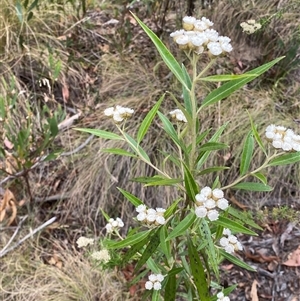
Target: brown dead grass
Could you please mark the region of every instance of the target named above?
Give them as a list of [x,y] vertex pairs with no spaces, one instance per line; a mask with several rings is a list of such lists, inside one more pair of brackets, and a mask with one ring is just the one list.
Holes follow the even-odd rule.
[[44,239],[39,239],[39,244],[35,238],[32,242],[27,242],[21,247],[13,251],[2,258],[0,264],[1,268],[0,281],[0,299],[3,301],[34,301],[39,300],[52,301],[90,301],[103,300],[116,301],[129,300],[130,298],[124,293],[126,284],[122,275],[115,271],[110,271],[109,273],[98,268],[81,252],[79,252],[69,243],[56,240],[45,241]]

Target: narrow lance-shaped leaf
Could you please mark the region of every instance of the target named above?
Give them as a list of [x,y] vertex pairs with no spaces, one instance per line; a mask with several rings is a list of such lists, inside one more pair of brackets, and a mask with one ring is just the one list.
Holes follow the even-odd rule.
[[137,158],[138,157],[134,154],[119,148],[111,148],[109,149],[102,149],[101,151],[105,153],[109,153],[122,156],[125,156]]
[[159,230],[160,230],[159,228],[151,238],[146,248],[136,266],[134,272],[135,273],[140,269],[157,249],[160,243]]
[[220,249],[220,254],[229,261],[235,264],[236,265],[241,267],[247,270],[254,272],[256,272],[256,270],[244,262],[240,260],[236,257],[228,253],[224,250]]
[[300,161],[300,150],[299,152],[291,153],[284,154],[273,159],[269,162],[267,166],[277,166],[291,164],[295,163]]
[[273,189],[271,186],[262,184],[263,183],[261,183],[243,182],[241,183],[239,183],[231,187],[233,189],[237,189],[250,191],[267,192],[272,191]]
[[195,221],[196,217],[195,213],[191,212],[173,229],[167,238],[166,241],[168,241],[183,234],[193,223]]
[[176,274],[171,271],[175,269],[173,267],[173,269],[169,271],[167,280],[166,289],[165,287],[164,301],[175,301],[176,295]]
[[251,230],[247,228],[239,223],[222,216],[219,216],[219,218],[213,222],[214,224],[219,225],[225,228],[228,228],[233,231],[238,233],[242,233],[254,236],[257,236],[257,234]]
[[78,128],[73,128],[76,130],[83,132],[89,133],[96,136],[106,139],[111,140],[124,140],[124,138],[114,133],[109,132],[107,131],[96,129]]
[[264,153],[267,157],[267,153],[265,148],[263,144],[260,136],[257,130],[257,126],[255,125],[254,124],[253,120],[250,114],[248,113],[251,124],[251,127],[254,137],[260,148]]
[[161,57],[165,63],[171,71],[185,88],[189,90],[188,86],[186,82],[186,79],[181,68],[179,64],[171,53],[161,41],[154,32],[147,27],[139,18],[132,13],[133,16],[152,41],[157,49]]
[[148,113],[144,119],[143,120],[139,128],[137,136],[137,140],[138,144],[141,142],[148,130],[162,102],[164,98],[165,94],[161,96],[161,97],[154,106]]
[[184,181],[185,185],[186,193],[189,198],[193,200],[195,199],[195,195],[198,193],[199,189],[195,181],[193,176],[192,176],[191,172],[184,162],[183,161],[184,173]]
[[248,134],[246,138],[246,140],[244,144],[242,153],[241,157],[240,168],[240,175],[242,175],[246,174],[249,169],[253,153],[254,147],[254,140],[252,132],[252,129]]
[[200,109],[202,109],[225,98],[231,94],[235,91],[242,87],[246,84],[265,72],[278,62],[284,58],[283,56],[252,70],[244,74],[249,75],[249,77],[231,81],[225,84],[211,92],[203,101],[202,105]]
[[267,179],[265,175],[260,172],[255,172],[257,173],[252,173],[252,175],[256,177],[258,179],[265,185],[267,185]]
[[124,133],[124,135],[126,139],[127,142],[133,151],[136,152],[137,155],[141,157],[140,158],[147,162],[150,162],[150,158],[149,157],[142,147],[140,147],[136,141],[129,135],[126,133]]
[[185,83],[186,82],[189,89],[188,91],[183,84],[183,93],[184,105],[186,110],[189,114],[191,117],[192,113],[192,105],[191,100],[190,91],[192,84],[190,77],[184,65],[182,65],[183,75],[185,79]]
[[188,253],[190,261],[192,276],[198,292],[201,301],[209,301],[210,299],[209,295],[208,284],[206,279],[206,275],[200,258],[197,251],[190,238],[188,238]]
[[138,198],[132,194],[118,187],[117,189],[125,196],[127,200],[128,200],[136,207],[144,203]]
[[230,81],[240,79],[248,78],[252,76],[252,77],[256,77],[259,75],[255,74],[250,74],[252,75],[246,74],[242,74],[238,75],[218,75],[208,76],[204,78],[199,78],[199,81],[215,82]]
[[139,242],[145,238],[146,237],[150,235],[151,231],[147,230],[148,231],[144,231],[140,232],[128,237],[125,239],[121,241],[116,242],[114,241],[108,241],[106,247],[109,249],[118,249],[130,246],[135,244]]

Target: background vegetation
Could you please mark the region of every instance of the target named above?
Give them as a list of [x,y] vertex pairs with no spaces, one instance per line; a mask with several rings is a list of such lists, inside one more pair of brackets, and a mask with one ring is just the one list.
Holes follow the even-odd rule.
[[[265,75],[221,103],[203,113],[201,126],[215,128],[229,121],[223,142],[231,145],[230,151],[217,153],[209,163],[224,164],[230,168],[220,181],[225,185],[234,179],[239,168],[234,160],[241,151],[240,147],[248,129],[248,112],[263,133],[267,124],[275,123],[287,126],[299,133],[300,93],[299,50],[300,44],[299,1],[249,1],[245,0],[195,1],[143,0],[139,1],[37,0],[3,0],[0,12],[0,84],[1,194],[8,188],[13,195],[4,208],[4,196],[0,204],[5,216],[0,225],[0,249],[7,244],[20,220],[28,216],[15,238],[16,242],[54,215],[58,220],[43,233],[0,259],[0,296],[5,300],[128,300],[133,297],[126,294],[125,276],[123,272],[104,273],[91,266],[89,260],[75,250],[74,242],[81,235],[99,237],[103,230],[102,208],[112,216],[121,216],[129,225],[133,208],[126,204],[115,187],[121,187],[149,202],[152,207],[166,205],[176,197],[176,191],[145,188],[129,180],[142,174],[150,175],[153,171],[126,158],[121,159],[102,152],[102,148],[114,147],[117,142],[94,139],[72,130],[72,126],[109,129],[114,126],[102,115],[105,108],[118,103],[135,109],[139,118],[130,120],[129,128],[132,132],[164,91],[171,90],[180,95],[181,88],[162,63],[150,42],[129,14],[130,9],[160,36],[177,57],[182,56],[169,39],[169,33],[178,28],[183,16],[192,11],[196,17],[205,16],[211,19],[222,34],[231,37],[234,50],[230,57],[220,60],[218,66],[210,71],[215,74],[232,73],[240,74],[282,55],[286,58]],[[237,192],[229,196],[235,205],[255,211],[268,207],[288,206],[299,209],[299,165],[269,170],[270,184],[274,189],[271,194],[249,194]],[[151,153],[151,159],[160,162],[160,151],[169,152],[172,146],[165,142],[158,122],[148,137],[147,151]],[[254,19],[262,24],[262,29],[253,35],[243,33],[239,24],[247,19]],[[199,103],[212,87],[212,83],[199,87]],[[163,109],[167,111],[173,109],[172,100],[166,99]],[[203,177],[203,186],[211,179]],[[16,210],[13,223],[7,225]],[[259,156],[255,164],[260,165]]]

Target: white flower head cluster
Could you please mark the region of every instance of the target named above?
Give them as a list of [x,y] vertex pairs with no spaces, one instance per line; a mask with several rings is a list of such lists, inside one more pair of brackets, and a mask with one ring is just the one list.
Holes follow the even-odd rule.
[[224,194],[222,190],[217,188],[212,190],[210,187],[203,187],[205,188],[201,189],[200,193],[195,196],[196,204],[195,214],[200,218],[208,217],[209,220],[213,221],[218,219],[219,215],[218,208],[222,210],[226,210],[228,207],[228,203],[227,199],[224,198]]
[[85,237],[79,237],[76,242],[79,249],[80,248],[85,247],[89,245],[93,245],[94,243],[94,239]]
[[243,22],[239,25],[242,27],[243,31],[244,32],[248,34],[252,34],[260,29],[261,29],[262,25],[258,22],[256,22],[256,21],[252,19],[245,22]]
[[164,279],[164,276],[161,274],[152,274],[147,278],[150,280],[145,283],[145,288],[148,290],[154,289],[155,290],[160,290],[161,288],[161,283]]
[[235,235],[232,235],[230,230],[226,228],[224,228],[223,233],[224,236],[220,239],[220,244],[224,249],[227,253],[233,253],[234,251],[243,250],[241,243],[240,243]]
[[91,255],[92,258],[98,261],[100,261],[104,263],[105,263],[109,262],[110,258],[111,258],[109,253],[108,250],[104,249],[102,250],[93,252]]
[[123,221],[119,218],[115,218],[117,219],[110,218],[108,223],[107,223],[105,227],[108,233],[111,233],[115,230],[120,230],[118,229],[124,226],[124,225]]
[[220,36],[216,30],[209,28],[214,25],[210,20],[204,17],[197,19],[193,17],[187,16],[183,18],[183,29],[172,32],[170,35],[179,46],[182,50],[193,50],[195,53],[200,54],[206,50],[214,56],[217,56],[232,51],[232,47],[230,43],[231,39],[225,36]]
[[219,292],[217,295],[217,299],[218,297],[217,301],[230,301],[230,298],[228,296],[224,296],[224,293],[223,292]]
[[182,111],[180,109],[176,109],[168,113],[170,114],[172,119],[179,122],[186,123],[187,123],[187,119],[186,118]]
[[265,134],[267,139],[272,143],[273,147],[277,149],[281,149],[285,151],[300,151],[300,135],[296,135],[291,129],[288,129],[282,126],[269,125],[266,129],[266,130]]
[[153,225],[153,224],[157,226],[165,224],[164,212],[166,211],[165,209],[161,208],[151,209],[153,208],[146,209],[148,208],[144,205],[142,204],[137,207],[136,208],[137,213],[138,211],[137,220],[145,223],[149,225]]
[[113,118],[114,122],[119,123],[120,123],[125,119],[130,118],[134,112],[134,110],[126,107],[123,107],[119,105],[115,106],[117,107],[111,107],[104,110],[104,113],[105,115]]

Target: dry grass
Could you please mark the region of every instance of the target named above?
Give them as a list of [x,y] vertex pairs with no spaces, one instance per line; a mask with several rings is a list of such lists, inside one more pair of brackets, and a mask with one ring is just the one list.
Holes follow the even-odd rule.
[[[73,10],[68,17],[56,8],[47,6],[47,1],[42,1],[43,5],[30,22],[23,24],[22,31],[14,12],[14,7],[6,0],[9,13],[0,23],[1,73],[0,93],[8,98],[8,88],[11,78],[15,79],[17,91],[27,91],[19,95],[21,103],[33,95],[33,104],[45,101],[44,91],[39,88],[38,81],[42,78],[48,78],[53,85],[49,105],[55,110],[59,101],[66,107],[81,108],[85,115],[77,126],[103,129],[115,131],[114,124],[102,114],[105,108],[118,104],[134,108],[136,112],[135,118],[128,122],[128,133],[135,135],[138,126],[152,106],[166,90],[174,91],[180,100],[180,87],[161,63],[158,57],[154,59],[150,44],[143,44],[139,47],[130,47],[125,56],[108,53],[100,58],[97,36],[87,29],[85,22],[78,22]],[[291,51],[292,39],[299,25],[297,11],[292,8],[298,1],[276,1],[267,7],[263,1],[232,1],[226,0],[215,3],[212,10],[197,11],[197,16],[205,15],[213,20],[221,33],[231,37],[236,50],[229,60],[220,61],[212,72],[229,73],[241,63],[243,72],[285,54],[289,55],[290,63],[287,61],[265,77],[250,84],[220,103],[203,111],[200,117],[202,129],[216,129],[226,122],[229,122],[221,142],[230,144],[229,151],[213,153],[206,165],[227,165],[231,169],[220,177],[222,185],[230,184],[236,177],[239,169],[238,160],[241,153],[241,143],[249,129],[250,123],[247,112],[251,115],[262,135],[267,124],[273,123],[285,125],[300,133],[293,120],[299,118],[299,80],[292,64],[296,59]],[[120,216],[131,225],[133,209],[118,191],[117,186],[125,189],[142,199],[149,206],[166,206],[179,196],[173,187],[146,188],[129,180],[135,177],[155,174],[152,169],[129,158],[113,156],[101,151],[106,148],[123,147],[116,142],[93,138],[91,144],[82,151],[70,157],[64,157],[57,163],[40,169],[40,173],[47,171],[46,175],[35,176],[31,179],[48,179],[63,167],[67,171],[59,178],[66,177],[61,192],[71,194],[70,198],[55,206],[49,205],[34,208],[35,213],[44,217],[52,210],[71,226],[67,234],[73,237],[77,229],[100,234],[103,228],[103,219],[100,208],[113,217]],[[122,277],[115,272],[103,272],[93,267],[83,255],[77,252],[71,244],[51,240],[46,242],[46,248],[39,247],[45,243],[42,237],[7,255],[1,262],[0,286],[0,298],[5,301],[22,300],[130,300],[123,292],[125,287]],[[270,182],[275,190],[270,194],[260,194],[236,192],[236,198],[251,207],[259,209],[263,205],[292,204],[299,196],[299,164],[267,170]],[[161,152],[169,154],[175,152],[174,145],[167,140],[159,122],[157,118],[142,145],[154,162],[161,166],[163,158]],[[281,15],[275,18],[256,35],[250,36],[243,35],[238,23],[252,18],[259,19],[273,15],[279,4],[289,8]],[[71,130],[60,134],[60,143],[65,150],[72,150],[82,143],[87,135]],[[53,70],[49,64],[51,57],[63,65],[58,80],[53,81]],[[55,252],[64,265],[60,268],[45,263]],[[165,113],[175,108],[168,94],[161,109]],[[209,185],[217,175],[211,175],[196,179],[200,185]],[[199,102],[210,91],[211,85],[199,86]],[[67,86],[71,95],[67,102],[63,101],[62,90]],[[259,166],[263,159],[262,155],[257,153],[252,165]],[[178,170],[171,164],[167,164],[168,172],[176,177]],[[24,36],[24,50],[19,46],[18,33]],[[168,25],[173,32],[177,20],[174,16]],[[41,191],[33,180],[33,188]],[[96,83],[101,76],[101,87]],[[67,43],[59,38],[66,37]]]
[[[39,241],[27,242],[19,249],[13,251],[1,259],[0,290],[0,299],[3,301],[34,301],[38,300],[57,301],[95,301],[105,300],[114,301],[129,300],[130,298],[124,292],[125,284],[122,274],[115,271],[107,272],[98,268],[81,253],[75,250],[73,246],[66,242],[52,240],[46,241],[40,238]],[[47,246],[42,248],[41,245]]]

